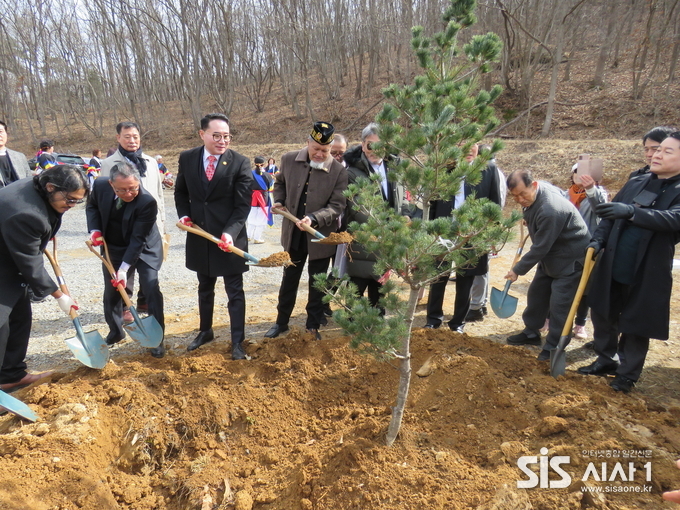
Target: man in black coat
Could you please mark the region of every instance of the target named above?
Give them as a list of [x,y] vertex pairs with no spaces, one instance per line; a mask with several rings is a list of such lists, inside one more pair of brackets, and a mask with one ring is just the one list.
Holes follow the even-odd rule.
[[[461,190],[448,201],[436,201],[432,204],[430,219],[451,216],[454,210],[461,206],[465,199],[474,193],[476,198],[486,198],[499,205],[501,202],[499,180],[499,175],[494,165],[489,165],[482,173],[481,181],[477,185],[472,186],[465,182],[461,183]],[[470,308],[470,295],[475,276],[487,274],[488,268],[488,253],[479,258],[478,263],[473,267],[465,269],[457,273],[455,282],[456,290],[453,315],[448,324],[450,330],[462,333],[465,325],[465,320]],[[444,319],[443,306],[446,287],[448,282],[449,274],[445,274],[430,286],[427,305],[427,320],[425,328],[438,329]],[[471,163],[478,155],[478,145],[474,144],[465,159]]]
[[[111,169],[109,177],[101,177],[96,180],[86,209],[88,230],[94,247],[102,245],[101,237],[107,242],[112,265],[117,269],[116,278],[109,284],[111,277],[107,268],[103,266],[105,285],[103,301],[105,318],[110,330],[106,340],[107,344],[112,345],[125,338],[122,318],[123,300],[117,288],[118,283],[126,286],[129,272],[136,271],[139,275],[139,282],[147,301],[149,314],[153,316],[164,330],[163,298],[159,285],[158,274],[163,258],[161,237],[156,222],[158,207],[155,198],[142,187],[139,171],[131,163],[119,163]],[[159,346],[149,350],[152,356],[160,358],[165,355],[165,347],[162,341]]]
[[243,273],[248,270],[245,260],[228,251],[231,244],[244,251],[248,250],[246,222],[250,209],[253,181],[248,158],[228,148],[232,139],[228,118],[222,114],[209,114],[202,119],[199,134],[205,145],[181,153],[175,189],[175,201],[180,222],[190,226],[195,224],[222,240],[219,246],[200,236],[188,234],[186,244],[186,267],[197,273],[198,281],[200,332],[187,348],[191,351],[214,339],[213,325],[214,287],[218,276],[222,276],[228,298],[232,346],[232,359],[247,359],[242,344],[245,337],[245,296],[243,288]]
[[[674,132],[662,141],[652,160],[649,173],[630,179],[611,202],[599,205],[595,210],[602,219],[589,244],[600,254],[595,268],[588,297],[593,321],[595,348],[598,357],[595,362],[578,370],[580,374],[591,375],[617,374],[610,384],[615,391],[629,392],[641,374],[651,338],[668,339],[673,258],[676,244],[680,239],[680,132]],[[618,351],[620,364],[614,358]]]
[[78,308],[68,295],[62,293],[45,269],[43,253],[49,241],[59,229],[63,213],[82,202],[87,195],[87,180],[82,171],[71,165],[58,165],[31,179],[24,179],[0,189],[0,291],[0,362],[2,366],[0,373],[0,389],[9,391],[32,383],[52,373],[27,374],[25,359],[29,341],[32,317],[31,302],[27,291],[29,287],[37,298],[42,298],[51,295],[56,298],[61,309],[68,314],[71,307]]

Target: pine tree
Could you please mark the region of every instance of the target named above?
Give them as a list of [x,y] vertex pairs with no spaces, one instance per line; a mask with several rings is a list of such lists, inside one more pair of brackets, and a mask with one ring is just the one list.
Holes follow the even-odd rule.
[[387,205],[376,190],[377,180],[361,179],[349,186],[345,196],[369,218],[364,224],[348,225],[357,242],[376,255],[375,274],[390,273],[397,276],[410,288],[408,301],[403,300],[399,285],[391,277],[384,285],[380,304],[385,312],[371,306],[366,298],[356,298],[356,287],[344,279],[333,293],[324,275],[317,276],[317,285],[327,291],[327,298],[342,306],[334,315],[336,321],[350,337],[352,347],[383,360],[400,359],[400,378],[397,397],[386,439],[388,445],[394,443],[400,428],[411,378],[410,345],[411,331],[420,289],[435,281],[443,274],[437,263],[441,259],[459,269],[474,266],[479,256],[503,244],[518,216],[503,218],[500,207],[487,199],[468,198],[452,217],[429,220],[431,201],[450,200],[458,191],[463,180],[472,185],[478,183],[489,160],[503,145],[497,140],[470,164],[464,159],[474,145],[499,124],[491,104],[502,92],[498,85],[488,91],[479,88],[479,77],[490,71],[490,64],[498,59],[501,49],[501,41],[496,34],[475,35],[459,49],[460,32],[475,23],[475,0],[452,0],[443,17],[447,28],[431,37],[424,36],[422,27],[412,28],[412,46],[422,71],[411,85],[401,86],[392,84],[383,90],[385,100],[382,110],[377,116],[381,141],[374,145],[374,150],[385,157],[391,154],[401,156],[391,175],[410,192],[412,201],[423,211],[421,217],[412,219],[399,215]]

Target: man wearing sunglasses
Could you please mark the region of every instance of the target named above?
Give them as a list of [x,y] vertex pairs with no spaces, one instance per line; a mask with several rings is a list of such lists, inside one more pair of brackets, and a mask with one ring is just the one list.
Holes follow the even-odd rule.
[[[106,241],[112,264],[117,270],[116,278],[109,283],[111,276],[106,268],[103,269],[105,284],[103,302],[105,318],[110,330],[106,339],[107,344],[112,345],[125,338],[122,317],[123,301],[117,289],[118,282],[126,286],[130,271],[136,270],[139,276],[139,282],[148,304],[148,311],[164,329],[163,297],[159,287],[158,272],[162,263],[162,240],[156,223],[158,207],[155,199],[142,185],[138,170],[131,163],[119,163],[111,169],[109,177],[101,177],[95,180],[91,196],[86,208],[88,229],[93,246],[101,246]],[[148,350],[153,357],[162,358],[166,352],[162,342],[158,347]]]
[[200,323],[200,332],[186,349],[191,351],[214,339],[213,325],[214,289],[218,277],[222,276],[228,299],[233,360],[247,359],[242,343],[245,338],[245,296],[243,288],[243,273],[249,269],[244,259],[230,252],[230,245],[248,251],[246,221],[250,212],[253,181],[249,159],[229,148],[232,137],[228,118],[223,114],[207,114],[201,121],[201,128],[199,132],[203,145],[181,153],[175,187],[175,202],[180,222],[188,226],[195,225],[221,239],[220,245],[193,234],[187,234],[186,247],[186,267],[197,273]]

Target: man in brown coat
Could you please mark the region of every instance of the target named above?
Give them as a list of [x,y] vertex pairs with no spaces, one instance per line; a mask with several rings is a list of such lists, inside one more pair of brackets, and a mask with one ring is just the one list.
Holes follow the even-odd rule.
[[312,236],[304,231],[303,225],[309,225],[326,236],[337,230],[338,219],[345,209],[346,200],[343,194],[349,184],[346,169],[329,154],[334,135],[334,128],[330,123],[316,122],[308,139],[306,147],[299,151],[293,151],[283,155],[274,186],[274,208],[286,209],[300,220],[295,223],[287,219],[283,219],[281,239],[282,246],[289,253],[294,264],[285,269],[280,289],[276,324],[266,333],[264,337],[273,338],[289,330],[288,322],[294,308],[301,274],[308,256],[309,291],[306,327],[317,339],[321,338],[318,330],[321,324],[326,322],[323,312],[322,293],[314,288],[314,275],[327,272],[331,256],[337,251],[335,246],[311,242]]

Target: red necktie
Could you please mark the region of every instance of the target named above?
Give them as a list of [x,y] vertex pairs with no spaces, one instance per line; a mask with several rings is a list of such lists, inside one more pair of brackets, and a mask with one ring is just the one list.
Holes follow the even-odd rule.
[[214,175],[215,171],[215,163],[217,159],[215,156],[211,155],[208,158],[208,165],[206,169],[206,176],[209,182],[210,181],[211,181]]

